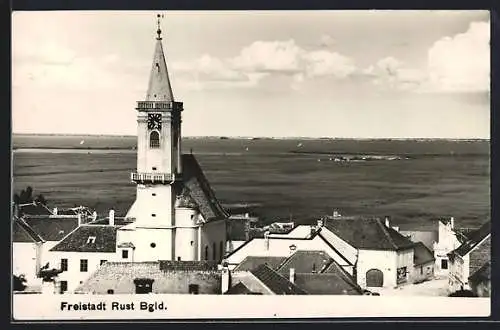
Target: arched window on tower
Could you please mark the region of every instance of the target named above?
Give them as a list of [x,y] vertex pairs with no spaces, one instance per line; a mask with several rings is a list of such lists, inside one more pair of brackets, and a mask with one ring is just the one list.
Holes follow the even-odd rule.
[[150,144],[150,148],[159,148],[160,146],[160,137],[158,132],[156,131],[152,131],[150,134],[150,138],[149,140]]

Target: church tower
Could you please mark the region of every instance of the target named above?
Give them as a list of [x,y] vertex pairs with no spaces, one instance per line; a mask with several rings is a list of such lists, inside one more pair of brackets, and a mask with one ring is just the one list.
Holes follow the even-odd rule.
[[118,229],[116,245],[117,259],[124,261],[144,261],[173,260],[190,261],[203,260],[220,261],[225,254],[226,238],[226,222],[228,215],[219,203],[194,155],[190,154],[181,155],[181,115],[184,103],[175,101],[170,82],[162,42],[162,33],[158,19],[157,35],[147,92],[144,100],[137,101],[137,168],[131,175],[131,181],[136,184],[136,199],[125,217],[132,222]]
[[[128,218],[135,218],[137,230],[141,229],[155,229],[144,231],[150,241],[149,246],[151,255],[162,259],[169,260],[173,259],[172,255],[175,254],[175,230],[175,212],[174,205],[176,196],[175,187],[182,178],[181,149],[181,112],[183,108],[182,102],[176,102],[173,95],[164,54],[159,17],[156,41],[147,92],[144,100],[137,101],[137,170],[131,173],[131,180],[137,184],[137,190],[136,201],[127,214]],[[170,246],[161,246],[168,243]]]

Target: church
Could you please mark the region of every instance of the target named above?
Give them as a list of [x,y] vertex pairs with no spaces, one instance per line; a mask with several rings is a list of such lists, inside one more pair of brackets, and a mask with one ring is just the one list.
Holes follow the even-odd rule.
[[137,170],[131,173],[131,179],[136,185],[136,199],[126,215],[126,219],[134,221],[118,229],[116,240],[116,260],[140,262],[145,261],[170,260],[195,261],[208,260],[221,261],[224,255],[226,244],[226,223],[228,215],[216,198],[194,155],[190,154],[182,154],[181,147],[182,139],[181,130],[183,103],[174,100],[162,43],[162,33],[159,22],[148,87],[145,99],[137,102]]

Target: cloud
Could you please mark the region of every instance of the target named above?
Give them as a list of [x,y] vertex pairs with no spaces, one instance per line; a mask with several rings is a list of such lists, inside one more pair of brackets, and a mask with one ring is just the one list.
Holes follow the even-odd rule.
[[363,70],[361,70],[361,74],[371,79],[372,83],[384,88],[400,90],[418,90],[422,84],[426,83],[427,77],[425,72],[417,69],[408,67],[405,63],[391,56],[379,60],[373,65],[371,65]]
[[320,37],[320,39],[319,46],[323,48],[329,48],[335,45],[335,40],[329,35],[325,34]]
[[428,66],[430,81],[433,88],[444,91],[488,91],[490,83],[490,22],[472,22],[466,32],[450,37],[444,37],[434,43],[428,52]]

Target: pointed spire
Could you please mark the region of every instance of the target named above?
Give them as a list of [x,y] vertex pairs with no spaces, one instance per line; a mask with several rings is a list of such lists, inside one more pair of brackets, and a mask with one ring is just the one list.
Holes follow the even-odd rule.
[[164,54],[162,43],[160,23],[160,17],[164,16],[159,14],[157,16],[157,35],[154,53],[147,94],[146,101],[174,101],[173,95],[169,78],[168,71]]

